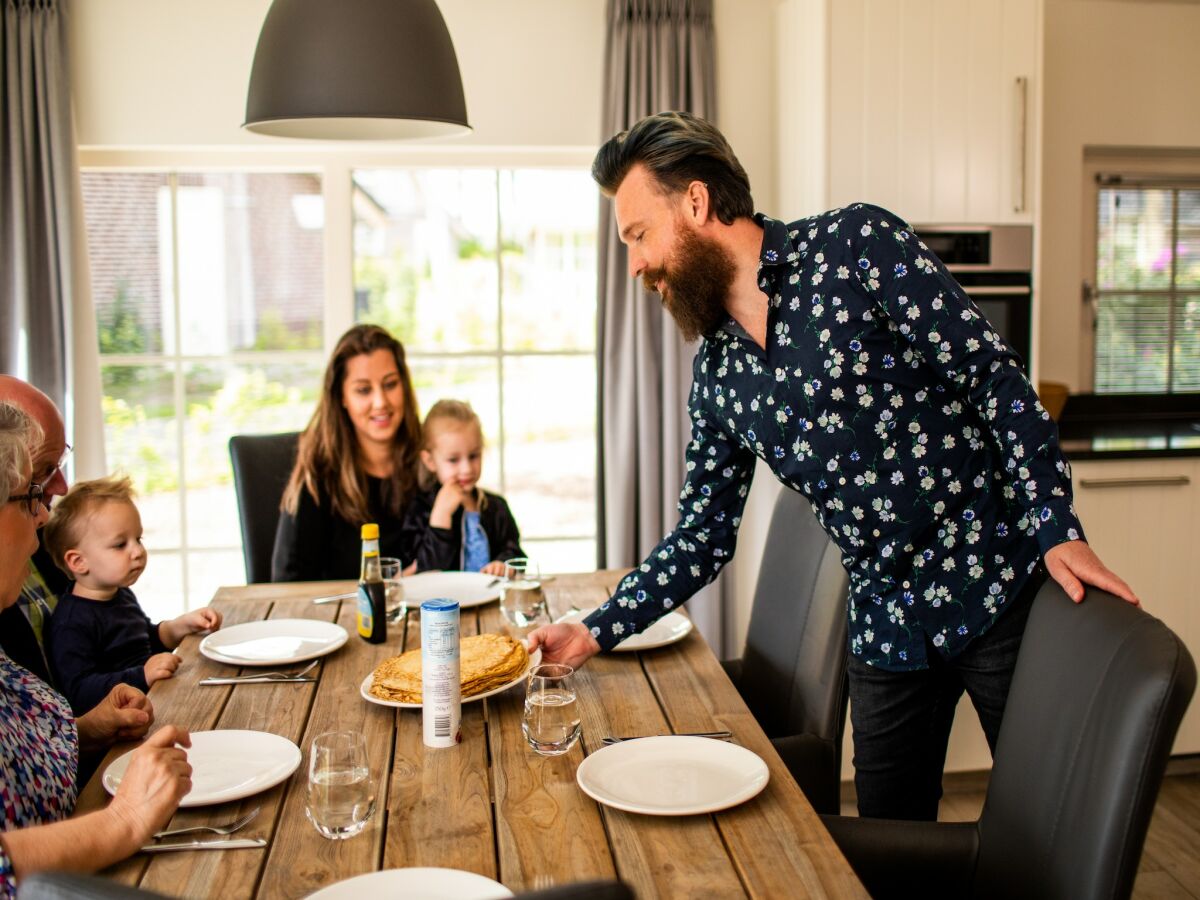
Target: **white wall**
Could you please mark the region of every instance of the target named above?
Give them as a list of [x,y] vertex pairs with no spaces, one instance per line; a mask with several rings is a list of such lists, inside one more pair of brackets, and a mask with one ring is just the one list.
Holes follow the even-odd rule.
[[[71,32],[79,142],[83,145],[234,145],[276,147],[280,141],[242,131],[246,88],[255,46],[270,0],[107,0],[73,4]],[[440,6],[458,53],[473,133],[453,143],[476,145],[595,145],[599,139],[603,33],[603,0],[441,0]]]
[[1040,296],[1039,378],[1067,383],[1074,390],[1090,390],[1080,337],[1091,324],[1081,303],[1084,219],[1093,214],[1087,207],[1083,170],[1084,148],[1200,148],[1200,3],[1146,0],[1047,0],[1045,30],[1044,141],[1039,235],[1040,265],[1037,289]]
[[[233,147],[277,149],[290,143],[241,130],[245,107],[245,91],[258,34],[271,0],[88,0],[71,6],[70,33],[78,139],[83,147]],[[596,147],[605,136],[600,134],[605,0],[438,0],[458,55],[473,133],[447,143],[448,147]],[[716,0],[719,124],[739,152],[760,198],[770,207],[774,192],[774,73],[772,41],[775,0]]]

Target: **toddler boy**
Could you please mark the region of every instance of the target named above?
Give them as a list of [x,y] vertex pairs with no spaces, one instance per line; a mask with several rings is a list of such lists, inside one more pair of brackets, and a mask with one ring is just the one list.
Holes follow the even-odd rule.
[[142,542],[142,527],[129,477],[111,477],[76,483],[54,507],[42,539],[56,565],[75,581],[59,601],[47,635],[47,653],[56,682],[78,715],[100,703],[114,685],[124,682],[145,691],[158,680],[171,677],[181,661],[171,652],[188,634],[220,628],[221,614],[205,607],[153,626],[130,589],[146,567],[147,554]]

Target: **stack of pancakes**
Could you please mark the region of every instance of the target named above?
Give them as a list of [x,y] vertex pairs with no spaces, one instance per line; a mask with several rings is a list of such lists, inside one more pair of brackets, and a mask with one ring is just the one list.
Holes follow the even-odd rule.
[[[465,698],[491,690],[513,681],[525,670],[529,658],[523,643],[507,636],[496,634],[482,634],[462,639],[460,645],[460,664],[461,696]],[[418,704],[422,703],[422,669],[420,648],[383,661],[374,671],[370,693],[386,701]]]

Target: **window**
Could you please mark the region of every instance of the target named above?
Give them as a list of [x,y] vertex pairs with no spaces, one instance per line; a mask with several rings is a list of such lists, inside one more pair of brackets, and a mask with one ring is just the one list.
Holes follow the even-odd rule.
[[538,169],[357,169],[353,174],[355,319],[386,325],[406,346],[422,413],[440,397],[468,400],[482,419],[486,449],[481,483],[505,496],[521,529],[523,547],[540,561],[544,571],[586,571],[596,566],[596,394],[595,337],[596,219],[595,187],[586,171]]
[[298,167],[291,154],[262,157],[272,171],[247,171],[244,162],[216,153],[98,152],[84,152],[83,194],[101,358],[107,468],[133,477],[151,558],[135,590],[151,617],[166,617],[207,603],[218,586],[246,580],[227,443],[232,434],[300,430],[312,415],[331,343],[355,320],[383,323],[406,344],[422,411],[444,396],[469,400],[481,416],[487,445],[482,482],[507,497],[521,528],[523,543],[547,571],[593,570],[595,563],[596,382],[595,361],[596,194],[581,153],[563,162],[573,168],[498,168],[479,158],[453,170],[370,156],[373,168],[353,169],[345,155],[316,152]]
[[205,605],[219,585],[245,582],[240,535],[227,445],[232,434],[294,430],[304,426],[314,406],[324,363],[322,336],[324,315],[323,202],[321,177],[306,173],[221,173],[84,171],[82,179],[93,294],[99,336],[107,463],[110,471],[127,473],[134,481],[151,559],[135,590],[151,618],[177,615],[183,609]]
[[1098,175],[1097,202],[1097,227],[1095,355],[1094,389],[1098,393],[1168,393],[1200,391],[1200,188],[1182,178],[1173,183],[1169,177],[1145,180]]

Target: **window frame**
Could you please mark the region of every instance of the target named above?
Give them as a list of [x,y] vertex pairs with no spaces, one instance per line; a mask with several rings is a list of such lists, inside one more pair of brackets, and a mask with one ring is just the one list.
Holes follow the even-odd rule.
[[[1200,186],[1200,151],[1147,148],[1102,148],[1086,147],[1084,153],[1082,196],[1083,208],[1081,235],[1082,293],[1081,337],[1082,351],[1080,365],[1082,382],[1090,392],[1095,392],[1096,358],[1096,329],[1098,318],[1098,205],[1100,190],[1115,185],[1100,183],[1105,176],[1120,174],[1130,185],[1192,189]],[[1172,295],[1178,292],[1166,291],[1133,292]]]

